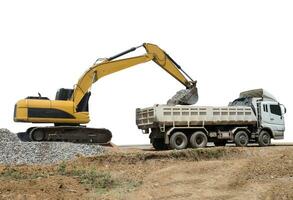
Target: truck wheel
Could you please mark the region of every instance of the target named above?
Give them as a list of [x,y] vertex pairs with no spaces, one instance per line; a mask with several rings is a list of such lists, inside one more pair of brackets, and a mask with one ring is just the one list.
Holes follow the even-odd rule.
[[262,130],[259,135],[258,140],[259,147],[260,146],[269,146],[271,143],[271,137],[269,133],[267,131],[263,130]]
[[247,133],[244,131],[238,131],[235,136],[235,140],[236,146],[243,147],[247,146],[248,142],[249,142],[249,138]]
[[214,145],[217,146],[225,146],[227,142],[226,140],[216,140],[218,141],[214,141]]
[[171,149],[175,149],[179,150],[184,149],[187,147],[188,141],[187,137],[184,133],[180,132],[176,132],[174,133],[173,133],[170,139],[170,147]]
[[153,147],[157,150],[166,150],[167,149],[167,145],[165,144],[164,139],[160,139],[156,138],[157,139],[153,139],[152,144]]
[[198,132],[193,133],[191,137],[190,138],[190,144],[192,148],[202,148],[206,147],[208,139],[207,138],[207,137],[204,132],[200,131],[196,131]]

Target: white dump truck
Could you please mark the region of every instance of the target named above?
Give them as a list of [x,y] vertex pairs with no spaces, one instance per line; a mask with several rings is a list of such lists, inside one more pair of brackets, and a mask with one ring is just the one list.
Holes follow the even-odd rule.
[[262,89],[257,89],[240,93],[240,97],[233,101],[227,106],[220,107],[204,106],[181,106],[155,105],[152,107],[136,109],[136,123],[139,129],[142,129],[144,134],[149,134],[150,141],[154,148],[158,150],[168,149],[184,149],[188,147],[195,148],[205,147],[208,142],[212,142],[217,146],[225,146],[227,142],[235,143],[238,146],[247,146],[248,143],[257,143],[261,146],[266,146],[270,145],[272,139],[283,139],[285,130],[284,115],[287,109],[281,104],[270,94]]

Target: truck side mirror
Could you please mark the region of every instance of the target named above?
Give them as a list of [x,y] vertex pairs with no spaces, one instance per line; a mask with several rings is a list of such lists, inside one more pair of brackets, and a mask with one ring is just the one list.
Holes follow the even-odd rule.
[[282,114],[286,114],[287,111],[285,106],[283,104],[279,104],[281,108],[282,106],[283,110],[282,108],[283,112]]

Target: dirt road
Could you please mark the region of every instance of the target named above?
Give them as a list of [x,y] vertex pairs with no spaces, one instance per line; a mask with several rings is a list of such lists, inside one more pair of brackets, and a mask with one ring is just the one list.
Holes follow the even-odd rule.
[[106,155],[86,158],[82,157],[70,162],[49,166],[0,166],[0,199],[136,199],[165,200],[190,199],[293,199],[293,146],[273,146],[265,148],[256,147],[238,148],[234,147],[197,149],[191,150],[157,152],[150,150],[127,149],[117,150]]

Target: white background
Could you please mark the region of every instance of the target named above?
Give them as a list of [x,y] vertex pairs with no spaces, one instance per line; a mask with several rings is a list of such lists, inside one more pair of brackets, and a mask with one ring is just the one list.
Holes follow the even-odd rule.
[[[0,1],[0,68],[1,72],[0,127],[5,127],[15,132],[23,131],[32,124],[14,123],[12,118],[14,105],[17,100],[38,92],[53,99],[58,88],[71,88],[86,69],[99,57],[108,57],[144,42],[150,42],[158,45],[172,56],[192,77],[198,81],[199,99],[198,105],[226,105],[244,90],[259,88],[265,88],[287,107],[285,141],[293,140],[292,114],[293,110],[293,80],[291,69],[293,65],[293,1],[192,1],[160,1],[156,0],[140,1],[51,1],[17,1]],[[129,144],[148,143],[148,137],[140,133],[135,124],[135,108],[150,106],[157,103],[165,103],[176,91],[185,88],[152,61],[108,76],[98,81],[92,88],[92,96],[90,101],[91,127],[105,127],[113,132],[113,142],[117,144]],[[143,54],[142,50],[132,54],[133,56]]]

